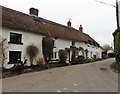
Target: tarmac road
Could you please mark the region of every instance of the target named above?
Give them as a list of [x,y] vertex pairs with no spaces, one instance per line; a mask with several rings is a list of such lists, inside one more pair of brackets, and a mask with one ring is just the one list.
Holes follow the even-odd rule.
[[71,66],[64,67],[51,69],[44,71],[30,73],[12,77],[6,78],[2,80],[3,89],[3,92],[118,92],[118,74],[114,72],[110,69],[109,65],[115,60],[113,58],[88,64],[82,64]]

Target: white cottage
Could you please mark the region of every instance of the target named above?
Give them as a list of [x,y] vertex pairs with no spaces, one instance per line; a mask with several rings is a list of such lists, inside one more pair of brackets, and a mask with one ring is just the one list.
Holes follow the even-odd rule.
[[5,62],[4,66],[9,68],[13,66],[15,62],[16,63],[19,63],[17,62],[22,61],[24,62],[27,58],[27,65],[31,65],[30,64],[29,56],[26,54],[26,50],[28,46],[32,44],[36,46],[39,50],[39,54],[37,56],[35,60],[34,58],[34,63],[35,63],[40,59],[44,59],[42,48],[42,40],[44,36],[49,35],[53,40],[54,38],[54,47],[53,52],[52,59],[57,60],[59,60],[59,58],[58,54],[59,50],[64,49],[68,50],[68,52],[67,59],[70,63],[73,51],[75,52],[76,57],[80,55],[84,55],[86,57],[90,58],[94,57],[101,58],[101,48],[99,44],[92,38],[87,34],[84,33],[82,25],[81,24],[79,30],[74,29],[71,25],[71,22],[69,21],[66,26],[60,24],[38,17],[38,10],[34,8],[30,8],[30,13],[29,15],[18,11],[7,8],[2,6],[2,37],[6,39],[7,39],[7,43],[8,47],[6,51],[7,58]]

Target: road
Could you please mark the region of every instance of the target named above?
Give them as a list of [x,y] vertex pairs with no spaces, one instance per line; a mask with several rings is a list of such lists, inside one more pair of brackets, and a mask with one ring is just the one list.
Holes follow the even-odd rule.
[[[6,78],[2,80],[3,89],[3,92],[117,92],[118,90],[118,74],[114,72],[110,69],[109,65],[113,62],[114,62],[114,59],[112,58],[107,60],[95,62],[96,63],[83,64],[71,66],[64,67],[51,69],[44,71],[30,73],[12,77]],[[101,68],[106,68],[105,70],[101,70]]]

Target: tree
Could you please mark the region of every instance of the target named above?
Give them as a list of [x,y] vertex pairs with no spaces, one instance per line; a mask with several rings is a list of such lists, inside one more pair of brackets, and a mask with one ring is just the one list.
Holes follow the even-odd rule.
[[39,51],[39,49],[35,46],[32,44],[28,46],[27,49],[27,54],[29,55],[31,67],[33,65],[33,61],[36,56],[38,55]]
[[0,63],[2,63],[2,67],[3,67],[3,63],[4,64],[6,59],[7,59],[6,53],[6,49],[9,47],[6,45],[6,39],[1,37],[0,35]]
[[43,52],[44,58],[46,62],[47,64],[48,62],[51,58],[53,52],[54,44],[54,40],[48,36],[47,36],[43,38],[42,43]]

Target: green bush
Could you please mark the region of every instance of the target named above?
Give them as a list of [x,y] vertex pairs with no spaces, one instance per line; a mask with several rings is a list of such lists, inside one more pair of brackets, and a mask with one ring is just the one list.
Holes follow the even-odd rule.
[[46,69],[59,67],[68,66],[68,64],[66,63],[46,63],[48,64],[44,64],[42,67]]
[[47,64],[48,62],[51,58],[51,56],[53,52],[54,45],[54,41],[51,37],[47,36],[43,38],[42,42],[42,46],[44,58],[46,62]]
[[65,63],[67,59],[67,54],[66,50],[59,50],[59,59],[61,63]]
[[86,58],[82,55],[78,56],[77,60],[79,63],[83,63],[85,59]]
[[117,28],[113,34],[114,38],[114,48],[116,56],[116,61],[119,62],[120,62],[120,27],[118,30]]
[[115,53],[108,53],[108,57],[111,58],[111,57],[115,57]]
[[86,58],[84,62],[87,63],[95,62],[96,61],[100,61],[104,59],[100,58],[93,58],[89,59],[91,58]]
[[86,58],[84,62],[87,63],[93,62],[92,61],[92,59]]
[[83,64],[85,60],[84,56],[82,55],[79,56],[72,61],[72,64]]

